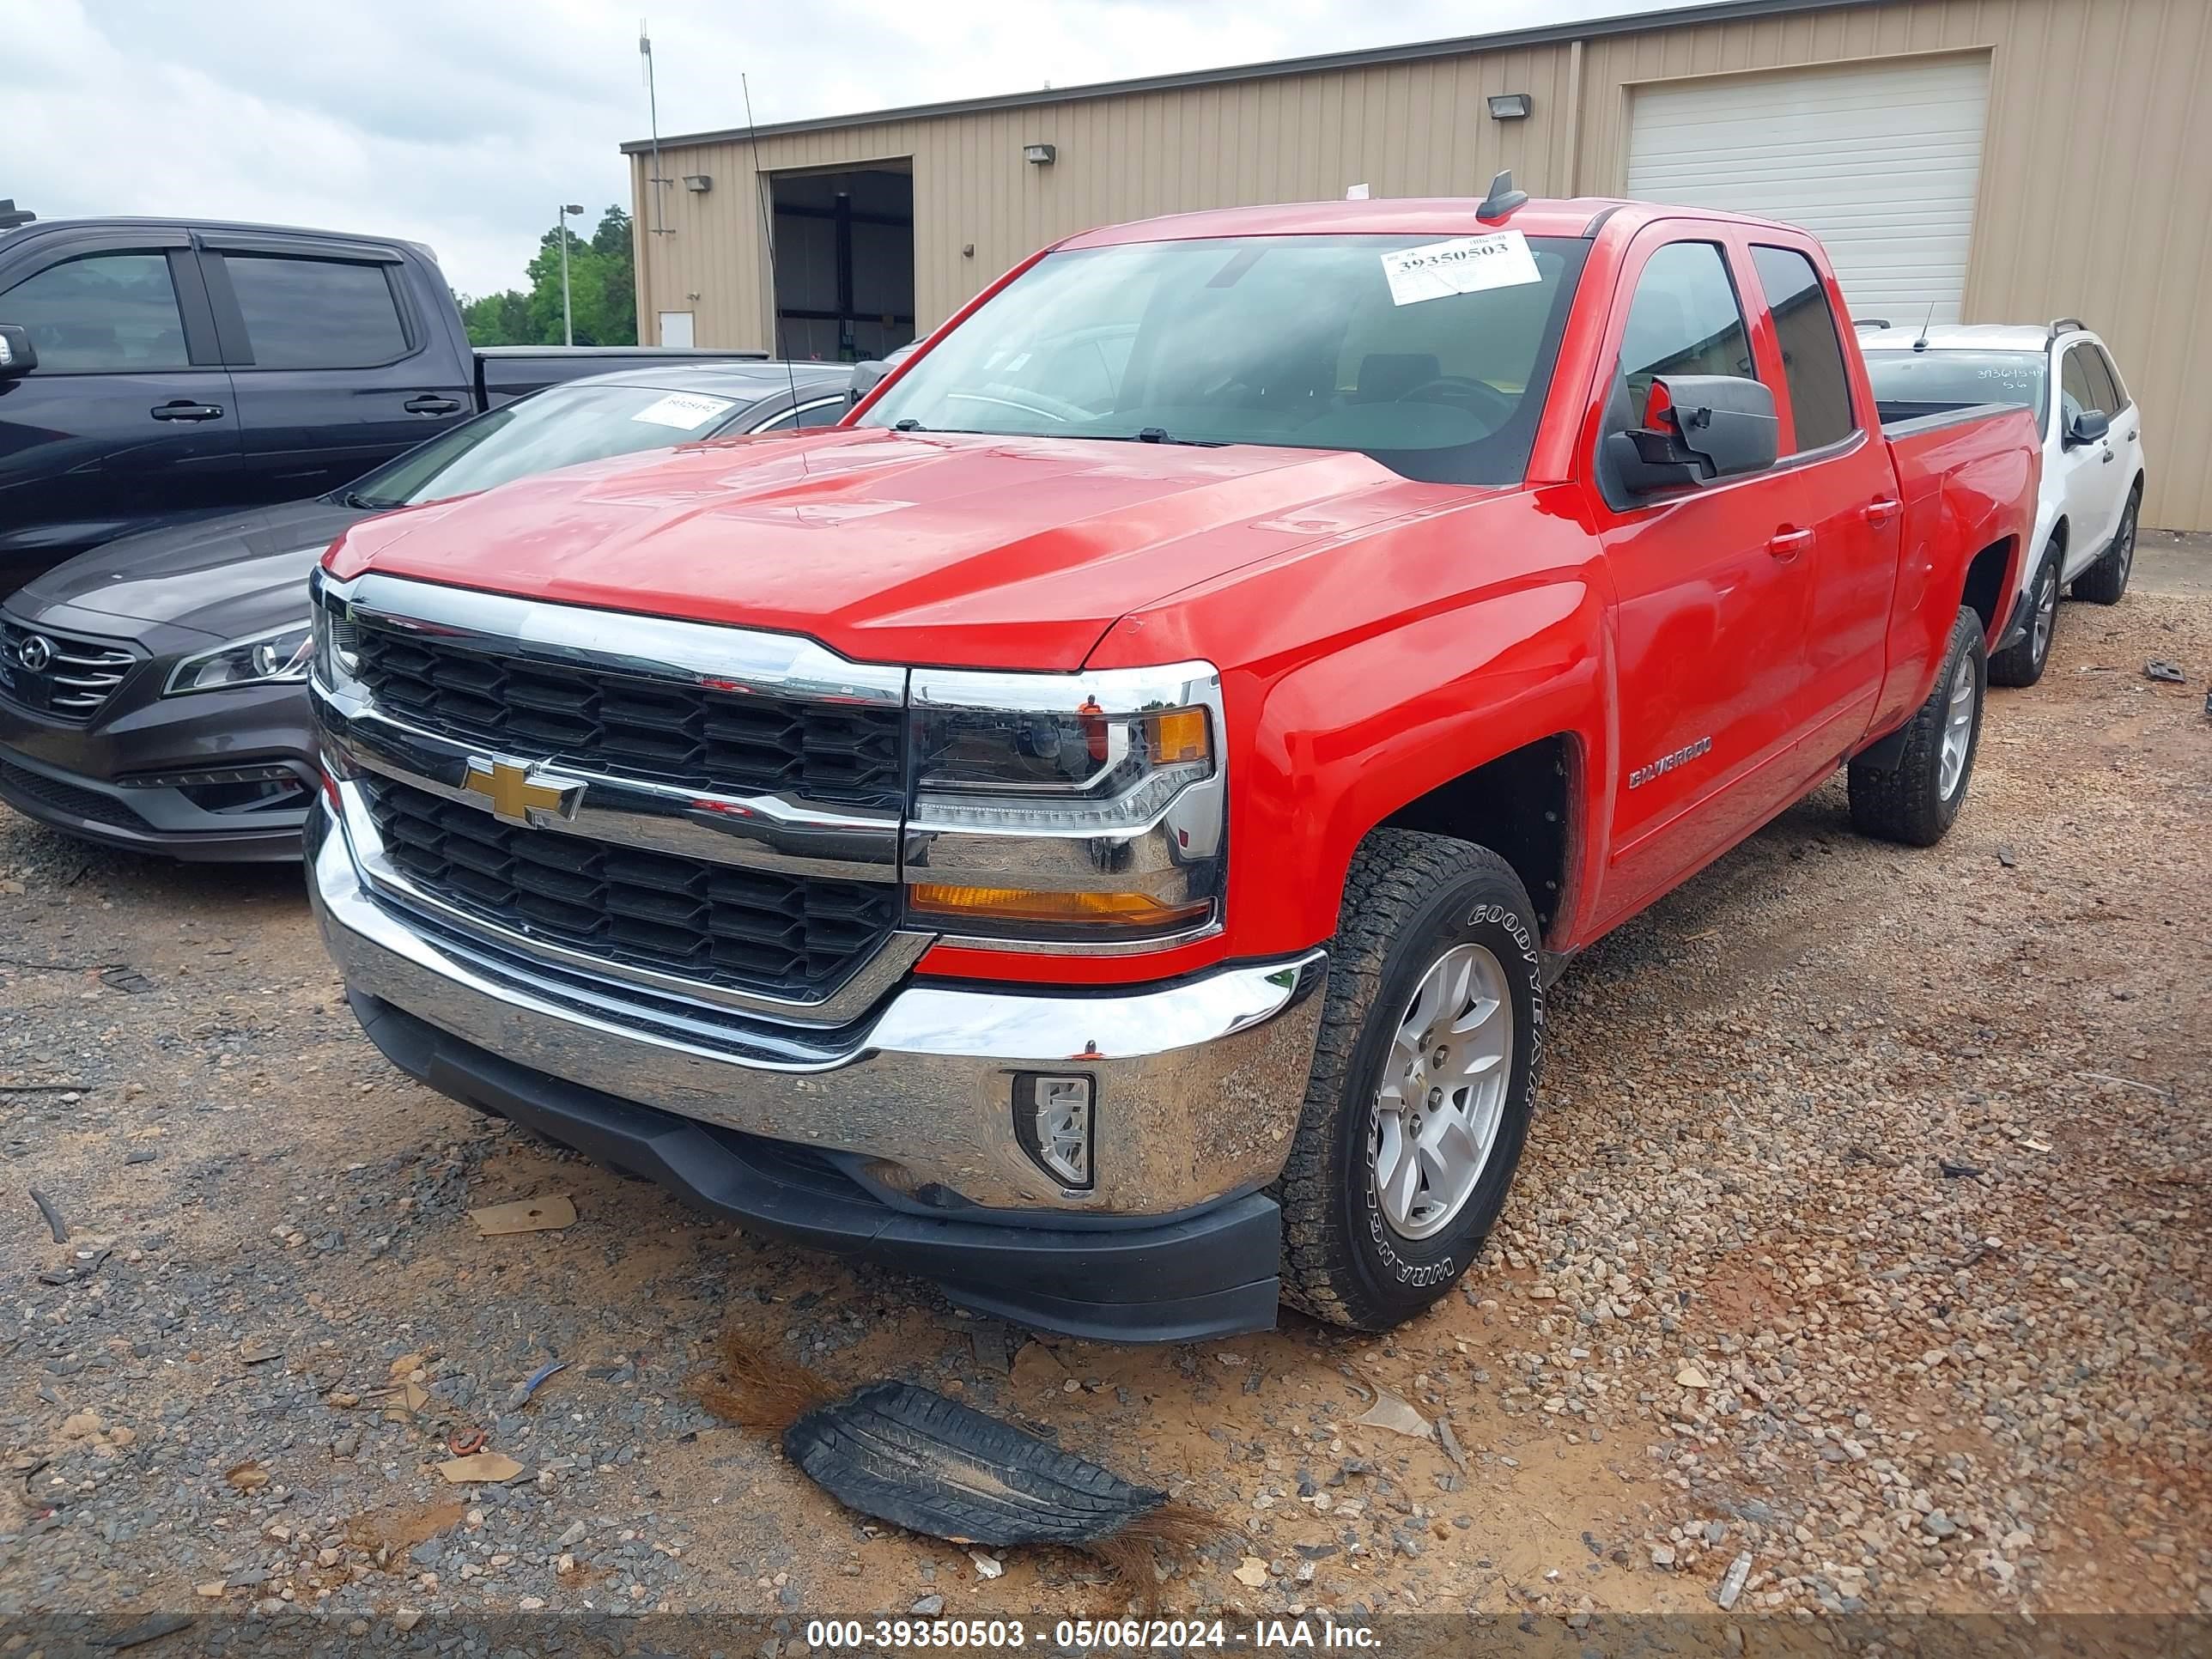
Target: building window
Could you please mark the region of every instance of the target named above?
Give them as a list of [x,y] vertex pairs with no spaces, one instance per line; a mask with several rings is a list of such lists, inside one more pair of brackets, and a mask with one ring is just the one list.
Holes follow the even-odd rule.
[[1848,379],[1834,317],[1825,289],[1809,258],[1794,249],[1756,245],[1752,249],[1753,265],[1774,321],[1784,362],[1785,380],[1795,421],[1796,450],[1801,452],[1820,448],[1849,436],[1855,429]]

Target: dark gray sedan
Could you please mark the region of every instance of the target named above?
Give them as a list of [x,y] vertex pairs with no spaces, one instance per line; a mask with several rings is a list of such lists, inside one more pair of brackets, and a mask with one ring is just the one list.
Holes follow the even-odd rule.
[[350,525],[374,514],[485,489],[513,478],[618,454],[709,438],[832,424],[847,410],[850,365],[748,362],[655,364],[557,386],[465,422],[329,495],[137,533],[80,555],[20,589],[0,609],[0,800],[40,821],[90,841],[191,860],[259,862],[297,858],[300,826],[318,782],[305,688],[310,648],[305,580],[331,541]]

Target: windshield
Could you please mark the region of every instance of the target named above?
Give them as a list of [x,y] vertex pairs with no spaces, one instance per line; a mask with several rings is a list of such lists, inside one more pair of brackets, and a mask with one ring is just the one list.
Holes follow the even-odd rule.
[[1523,477],[1571,293],[1588,247],[1579,238],[1524,238],[1512,231],[1440,240],[1433,235],[1277,236],[1142,243],[1052,253],[1024,273],[909,368],[861,420],[861,425],[1036,436],[1276,446],[1361,452],[1407,477],[1437,482],[1507,484]]
[[2033,410],[2040,422],[2045,406],[2046,361],[2043,353],[1931,349],[1924,351],[1880,349],[1864,353],[1877,404],[1926,405],[1921,413],[1963,405],[1991,403]]
[[515,478],[587,461],[712,435],[745,406],[740,400],[647,386],[569,385],[555,387],[494,410],[434,438],[361,478],[344,493],[354,504],[388,507],[416,505],[488,489]]

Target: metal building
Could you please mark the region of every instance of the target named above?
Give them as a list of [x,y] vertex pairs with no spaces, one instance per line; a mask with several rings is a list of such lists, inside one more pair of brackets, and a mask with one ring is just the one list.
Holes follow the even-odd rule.
[[[2077,314],[2106,336],[2144,413],[2151,454],[2146,524],[2212,530],[2212,0],[1732,0],[1680,11],[763,126],[735,130],[662,138],[629,143],[638,235],[639,311],[649,339],[868,356],[933,326],[1005,269],[1045,242],[1097,224],[1212,206],[1340,198],[1362,183],[1376,196],[1476,195],[1500,167],[1533,194],[1636,197],[1751,211],[1802,223],[1826,240],[1855,313],[1898,320],[2037,321]],[[771,305],[762,196],[775,210],[778,268]]]

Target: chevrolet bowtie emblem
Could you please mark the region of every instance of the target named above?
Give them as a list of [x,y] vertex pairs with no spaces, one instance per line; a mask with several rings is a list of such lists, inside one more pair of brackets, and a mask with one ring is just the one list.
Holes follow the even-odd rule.
[[495,816],[503,821],[526,826],[550,821],[567,822],[574,820],[585,787],[583,781],[534,779],[530,764],[501,759],[471,758],[462,788],[487,800]]

